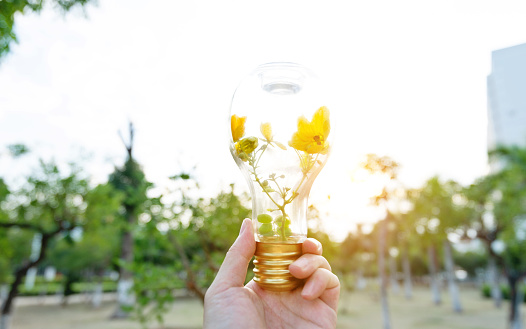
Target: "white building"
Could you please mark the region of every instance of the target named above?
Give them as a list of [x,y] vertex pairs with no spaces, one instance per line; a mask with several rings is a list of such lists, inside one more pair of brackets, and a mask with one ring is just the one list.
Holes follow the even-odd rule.
[[487,80],[488,98],[488,150],[492,150],[498,145],[513,145],[526,146],[526,44],[519,45],[494,51],[492,53],[492,71]]

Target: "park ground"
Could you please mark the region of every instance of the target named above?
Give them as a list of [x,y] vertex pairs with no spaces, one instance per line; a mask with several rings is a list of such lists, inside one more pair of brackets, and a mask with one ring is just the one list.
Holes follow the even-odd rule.
[[[430,329],[434,328],[463,329],[491,329],[506,328],[506,316],[509,305],[505,301],[500,309],[495,308],[491,300],[482,297],[480,291],[473,288],[462,289],[461,295],[464,311],[460,314],[453,313],[447,292],[443,291],[442,297],[443,301],[439,307],[432,304],[430,291],[423,288],[414,290],[414,296],[412,300],[407,300],[401,295],[389,294],[390,310],[393,329]],[[88,304],[74,301],[66,307],[62,307],[51,299],[39,301],[20,300],[16,308],[12,323],[12,329],[136,329],[141,329],[140,325],[132,320],[108,320],[115,308],[115,301],[105,301],[100,308],[94,309]],[[349,292],[342,291],[339,305],[338,328],[382,328],[382,320],[378,295],[369,291]],[[199,300],[194,298],[179,298],[165,317],[165,325],[152,324],[147,328],[182,329],[193,329],[201,328],[203,309]],[[525,314],[526,306],[522,305],[521,313]]]

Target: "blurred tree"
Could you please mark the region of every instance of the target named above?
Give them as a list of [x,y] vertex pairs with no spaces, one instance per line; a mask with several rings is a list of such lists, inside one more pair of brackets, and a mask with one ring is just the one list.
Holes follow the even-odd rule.
[[448,234],[454,232],[457,228],[464,227],[467,220],[462,207],[454,202],[455,197],[459,195],[460,187],[455,181],[448,181],[443,183],[435,176],[428,180],[421,189],[412,192],[412,199],[413,205],[412,216],[419,232],[427,243],[432,290],[435,304],[440,304],[440,298],[436,272],[437,258],[436,245],[442,244],[443,248],[444,261],[446,272],[446,276],[452,301],[453,310],[458,313],[462,312],[462,308],[457,284],[455,279],[453,255],[451,244],[448,238]]
[[8,54],[11,49],[10,46],[12,42],[18,42],[18,40],[15,31],[14,33],[15,20],[17,16],[25,14],[29,12],[40,12],[46,3],[52,3],[53,5],[64,13],[75,7],[81,7],[94,0],[52,0],[48,1],[40,0],[9,0],[7,1],[0,1],[0,63],[4,56]]
[[483,251],[469,251],[463,252],[455,251],[453,255],[454,260],[455,264],[467,272],[468,276],[473,278],[473,277],[477,276],[477,272],[484,269],[488,267],[488,258],[487,254]]
[[[17,261],[13,262],[13,259],[19,256],[13,246],[17,245],[12,242],[14,236],[19,236],[24,234],[14,234],[11,231],[9,235],[7,230],[0,230],[0,250],[3,250],[0,254],[0,307],[8,297],[8,285],[12,271],[14,270],[11,265],[14,263],[18,263]],[[6,203],[10,193],[9,189],[4,180],[0,176],[0,222],[5,222],[9,220],[8,209],[7,211]],[[0,151],[0,158],[6,156],[17,158],[29,153],[29,148],[23,144],[14,144],[6,146],[6,151]],[[17,241],[22,244],[26,244],[21,241]]]
[[178,290],[184,289],[204,301],[204,292],[211,283],[227,251],[237,236],[242,219],[249,217],[250,211],[245,205],[245,195],[240,197],[234,194],[234,187],[228,192],[222,192],[209,200],[194,198],[199,187],[189,174],[183,173],[172,177],[174,188],[163,196],[159,207],[152,207],[152,212],[148,214],[146,221],[139,231],[137,241],[141,247],[133,267],[136,278],[134,286],[137,302],[135,306],[135,314],[144,325],[153,318],[162,323],[164,315],[168,310],[168,306],[173,300]]
[[[421,245],[415,230],[414,224],[407,212],[397,215],[396,225],[397,223],[396,231],[398,234],[398,242],[400,249],[402,266],[404,281],[404,295],[407,300],[413,299],[413,292],[412,274],[415,270],[415,266],[412,263],[412,259],[420,259]],[[408,192],[404,190],[404,199],[406,199]]]
[[364,233],[363,223],[357,224],[356,232],[349,232],[346,238],[339,245],[336,259],[332,263],[334,269],[342,273],[342,286],[349,290],[356,289],[361,290],[366,288],[367,282],[365,278],[378,275],[377,266],[374,262],[377,262],[377,251],[374,247],[377,240],[374,228],[371,232]]
[[11,251],[24,250],[22,257],[12,257],[19,260],[15,267],[14,278],[11,283],[9,293],[2,306],[0,328],[4,329],[8,328],[9,320],[12,310],[13,301],[17,295],[19,286],[29,269],[39,264],[47,255],[48,248],[52,240],[62,235],[69,236],[74,229],[85,222],[84,212],[86,207],[85,196],[88,191],[87,181],[82,176],[80,168],[72,166],[69,173],[65,175],[61,173],[57,165],[53,163],[45,163],[41,160],[39,171],[28,178],[25,186],[11,195],[10,204],[2,208],[8,210],[8,216],[0,221],[0,229],[6,231],[8,235],[13,231],[15,237],[20,236],[19,231],[31,232],[40,236],[38,252],[34,255],[29,255],[27,251],[31,249],[27,244],[27,235],[23,239],[24,245],[14,245]]
[[388,302],[387,297],[387,280],[385,266],[385,261],[387,236],[388,226],[392,219],[392,215],[388,208],[388,202],[393,196],[393,189],[389,188],[391,183],[396,180],[399,164],[387,156],[380,157],[374,154],[368,154],[365,161],[361,162],[361,166],[373,175],[382,175],[385,179],[385,183],[380,194],[373,197],[372,202],[375,206],[384,208],[386,212],[385,218],[378,222],[379,227],[378,244],[378,268],[380,279],[380,292],[382,308],[383,324],[383,329],[388,329],[391,327]]
[[114,238],[119,235],[119,226],[115,225],[115,220],[118,216],[121,199],[121,195],[108,184],[101,184],[89,191],[85,198],[87,206],[85,213],[86,223],[82,226],[82,230],[78,230],[78,234],[74,239],[66,236],[56,241],[50,250],[49,256],[45,263],[56,268],[64,277],[63,284],[64,297],[62,305],[67,305],[67,297],[73,293],[73,283],[80,281],[91,281],[94,277],[96,281],[92,302],[95,307],[100,305],[102,290],[102,281],[104,272],[110,268],[114,260],[118,255],[118,246],[119,240]]
[[526,251],[526,149],[515,146],[509,147],[500,147],[489,153],[491,161],[497,160],[501,170],[494,175],[496,185],[492,200],[492,210],[497,226],[502,228],[498,239],[504,243],[503,250],[498,251],[494,241],[492,247],[501,257],[510,288],[510,300],[509,323],[510,328],[515,329],[521,328],[521,321],[519,313],[521,300],[522,299],[517,288],[518,284],[526,275],[526,259],[524,255]]
[[[9,258],[10,244],[7,238],[7,230],[0,230],[0,250],[2,250],[2,253],[0,253],[0,305],[2,305],[4,301],[7,297],[9,277],[10,271],[9,262]],[[7,186],[1,177],[0,180],[0,205],[4,202],[9,194],[10,192]],[[0,206],[0,222],[4,222],[8,220],[8,214],[4,211],[3,207]]]
[[465,229],[464,237],[469,237],[468,232],[473,229],[476,233],[476,237],[484,244],[488,257],[488,271],[489,281],[491,288],[491,295],[494,301],[495,307],[499,308],[502,303],[502,294],[500,286],[500,272],[498,266],[498,256],[491,247],[504,228],[502,221],[496,221],[493,216],[491,209],[492,205],[493,192],[496,188],[497,180],[495,175],[488,175],[478,179],[471,185],[463,189],[461,193],[466,200],[467,217],[469,221]]
[[134,135],[134,128],[131,122],[129,124],[129,138],[127,143],[119,131],[119,134],[127,152],[127,156],[123,166],[115,169],[109,178],[109,182],[114,188],[122,193],[122,214],[123,219],[121,227],[121,244],[119,268],[118,297],[118,307],[111,317],[116,318],[124,318],[128,316],[128,311],[132,309],[134,301],[134,297],[132,293],[133,279],[133,275],[128,266],[132,264],[134,259],[134,241],[133,232],[138,223],[138,218],[145,210],[150,201],[147,195],[148,190],[152,188],[153,184],[147,181],[143,170],[133,157]]

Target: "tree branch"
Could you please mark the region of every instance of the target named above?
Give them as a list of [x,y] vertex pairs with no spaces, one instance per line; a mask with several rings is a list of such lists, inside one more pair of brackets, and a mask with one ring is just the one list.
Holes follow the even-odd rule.
[[4,228],[8,228],[15,227],[22,229],[27,229],[35,231],[41,233],[45,233],[45,230],[41,226],[29,223],[6,222],[0,222],[0,227]]

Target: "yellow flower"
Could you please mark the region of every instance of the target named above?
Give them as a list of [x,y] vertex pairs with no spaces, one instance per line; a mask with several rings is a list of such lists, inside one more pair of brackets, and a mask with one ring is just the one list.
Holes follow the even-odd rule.
[[324,106],[318,109],[314,114],[312,119],[310,122],[303,116],[298,119],[298,130],[293,135],[291,141],[289,141],[289,145],[297,150],[312,154],[328,152],[329,145],[326,140],[329,136],[330,130],[329,110]]
[[[251,153],[257,148],[258,144],[258,139],[255,137],[248,137],[239,141],[235,144],[236,152],[241,158],[241,154],[243,154],[247,155]],[[241,159],[244,161],[246,160]]]
[[273,140],[273,135],[271,125],[270,123],[262,123],[260,127],[260,130],[262,134],[266,140],[270,145],[274,145],[274,144],[281,148],[281,149],[286,150],[286,148],[282,143]]
[[272,131],[271,124],[267,122],[268,123],[262,123],[260,127],[260,130],[264,137],[269,143],[272,142],[273,136]]
[[233,141],[236,142],[243,137],[243,136],[245,132],[245,128],[246,116],[244,117],[239,117],[235,114],[231,116],[231,129]]

